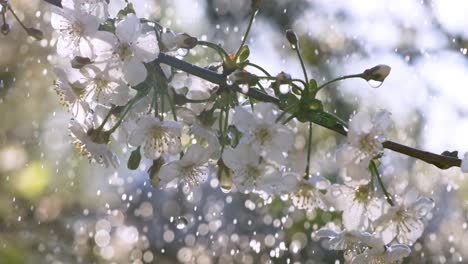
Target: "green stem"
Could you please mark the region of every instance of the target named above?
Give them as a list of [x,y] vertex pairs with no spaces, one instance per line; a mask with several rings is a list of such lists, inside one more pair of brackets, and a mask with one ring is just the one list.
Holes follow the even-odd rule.
[[334,79],[323,84],[318,87],[315,92],[316,93],[325,87],[335,82],[342,80],[354,78],[362,78],[362,74],[354,74],[352,75],[347,75]]
[[391,197],[391,196],[386,189],[383,182],[381,178],[381,176],[376,165],[374,161],[372,160],[370,163],[370,169],[372,174],[374,174],[377,179],[378,183],[380,186],[388,203],[392,206],[394,206],[394,203]]
[[310,177],[310,160],[311,156],[312,140],[312,122],[309,122],[309,131],[308,144],[308,148],[306,164],[307,164],[305,170],[304,174],[304,178],[307,179]]
[[175,105],[170,95],[168,94],[170,93],[166,93],[166,95],[168,98],[171,108],[171,113],[172,111],[174,121],[178,121],[178,118],[177,117]]
[[261,71],[266,75],[270,77],[271,77],[271,74],[262,67],[256,64],[249,62],[245,62],[241,64],[245,67],[246,66],[250,66],[255,68]]
[[116,107],[112,107],[107,114],[101,124],[96,130],[98,131],[98,134],[102,130],[109,119],[112,115],[114,110],[115,110]]
[[276,118],[275,123],[279,122],[288,112],[289,114],[289,111],[298,105],[300,104],[298,103],[294,103],[296,104],[293,104],[285,108],[281,114]]
[[154,115],[156,116],[154,117],[158,117],[162,122],[162,116],[159,115],[159,109],[158,98],[158,94],[157,89],[154,89],[154,96],[153,101],[154,99],[154,105],[153,107],[155,111]]
[[8,8],[14,17],[21,26],[27,33],[28,31],[28,29],[22,22],[16,14],[9,4],[7,4]]
[[241,44],[238,49],[235,56],[235,60],[237,60],[238,57],[243,46],[244,46],[250,32],[252,24],[253,24],[254,19],[257,12],[257,10],[254,10],[251,14],[247,28],[242,40]]
[[[234,85],[226,86],[226,77],[219,73],[194,65],[161,52],[155,63],[162,63],[173,67],[219,85],[230,91],[242,92],[240,88]],[[447,169],[451,167],[461,167],[461,160],[457,158],[433,153],[417,149],[390,141],[383,142],[383,147],[408,156],[424,161],[441,169]],[[268,102],[279,106],[280,102],[278,98],[266,94],[256,89],[250,89],[245,95],[262,102]],[[347,132],[344,130],[342,125],[326,125],[323,123],[316,123],[342,135],[346,136]],[[324,87],[330,84],[330,82],[320,86]],[[355,75],[353,77],[359,77],[359,75]],[[340,80],[344,79],[342,76]]]
[[138,100],[142,98],[142,97],[137,94],[135,97],[128,102],[126,107],[124,111],[115,125],[108,131],[106,131],[110,134],[112,134],[120,125],[121,124],[131,108]]
[[229,57],[228,53],[220,46],[216,44],[210,42],[204,41],[200,41],[200,39],[197,43],[197,45],[205,46],[213,49],[218,52],[218,53],[221,57],[223,60],[228,57]]
[[213,95],[206,99],[199,99],[201,100],[191,99],[185,98],[185,101],[189,103],[203,103],[210,102],[214,101],[214,100],[217,96],[218,95],[214,94]]
[[304,87],[305,89],[307,86],[306,82],[302,81],[304,80],[297,79],[293,79],[290,81],[295,82],[300,82]]
[[[221,148],[221,152],[222,154],[225,147],[225,143],[224,141],[227,137],[228,120],[229,118],[229,109],[226,109],[225,112],[224,127],[222,131],[222,141]],[[221,123],[221,120],[220,121]]]
[[301,66],[304,74],[305,82],[307,84],[309,83],[308,78],[307,72],[305,66],[304,62],[301,55],[299,48],[299,45],[297,45],[295,49],[298,57],[300,61]]

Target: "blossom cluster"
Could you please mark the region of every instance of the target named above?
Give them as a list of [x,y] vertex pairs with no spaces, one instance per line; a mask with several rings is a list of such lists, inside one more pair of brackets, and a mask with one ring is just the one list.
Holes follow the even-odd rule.
[[[410,246],[422,235],[425,218],[434,206],[432,199],[419,196],[413,189],[399,196],[388,194],[383,184],[376,163],[384,153],[383,145],[391,125],[389,112],[382,110],[375,114],[360,112],[352,117],[347,130],[347,142],[337,149],[336,161],[343,169],[342,178],[328,179],[309,171],[311,137],[303,134],[311,124],[273,103],[250,100],[248,93],[253,77],[243,69],[229,70],[234,62],[227,57],[223,64],[210,65],[212,71],[231,74],[225,83],[227,87],[241,83],[243,96],[235,91],[222,91],[222,86],[191,75],[186,72],[157,63],[161,51],[179,57],[196,44],[196,40],[186,34],[178,34],[154,22],[140,19],[135,15],[131,3],[114,17],[109,16],[107,0],[63,0],[61,9],[54,9],[50,20],[57,35],[57,53],[66,63],[55,66],[56,90],[71,113],[70,132],[79,151],[90,159],[106,166],[117,168],[120,163],[110,144],[121,145],[120,149],[131,150],[127,167],[134,169],[150,163],[148,174],[155,186],[193,188],[207,179],[213,168],[217,168],[217,176],[223,188],[267,197],[283,195],[299,210],[342,211],[342,227],[324,228],[316,232],[316,236],[331,239],[326,243],[331,250],[343,250],[352,263],[381,263],[398,261],[410,254]],[[293,99],[293,107],[318,101],[307,96],[307,87],[300,93],[304,99],[298,100],[292,89],[279,92],[275,85],[283,81],[291,85],[283,72],[263,92],[268,95],[279,96],[288,93]],[[383,81],[390,71],[390,67],[381,65],[364,72],[360,77],[365,79]],[[309,107],[306,111],[318,111]]]

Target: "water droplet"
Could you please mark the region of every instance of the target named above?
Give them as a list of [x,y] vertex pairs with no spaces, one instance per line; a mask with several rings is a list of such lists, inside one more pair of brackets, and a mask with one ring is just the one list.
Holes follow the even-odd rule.
[[227,193],[231,192],[233,183],[232,175],[228,172],[226,173],[221,173],[220,178],[220,184],[221,190],[223,193]]
[[372,88],[378,88],[384,83],[381,81],[369,80],[368,83]]
[[181,216],[179,217],[178,218],[176,222],[176,228],[180,230],[184,229],[184,227],[185,229],[188,223],[188,221],[185,217]]

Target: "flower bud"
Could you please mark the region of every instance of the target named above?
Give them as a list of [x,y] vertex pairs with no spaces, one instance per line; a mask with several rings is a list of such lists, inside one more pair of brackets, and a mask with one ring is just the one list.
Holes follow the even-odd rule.
[[252,10],[256,10],[260,9],[260,8],[262,1],[263,0],[252,0],[251,5]]
[[276,77],[276,81],[280,83],[281,84],[288,84],[290,83],[292,78],[290,74],[284,72],[280,72]]
[[176,45],[178,48],[191,49],[195,47],[197,45],[198,41],[196,37],[193,37],[185,33],[181,34],[177,34],[175,38],[175,41]]
[[127,165],[128,169],[132,170],[136,170],[138,168],[141,161],[141,156],[140,147],[138,147],[138,148],[131,152],[131,154],[128,160],[128,161]]
[[195,47],[198,43],[198,39],[189,35],[185,33],[180,33],[178,34],[168,29],[166,31],[161,34],[161,42],[163,46],[163,50],[168,51],[177,49],[181,48],[186,49],[191,49]]
[[362,73],[362,78],[366,80],[367,81],[373,80],[374,81],[383,82],[389,74],[391,70],[391,67],[387,65],[381,64],[366,70]]
[[7,25],[6,23],[2,25],[0,29],[3,35],[7,35],[10,31],[10,27],[8,23]]
[[298,38],[296,34],[292,29],[288,29],[287,31],[286,29],[286,37],[288,41],[291,45],[293,49],[296,49],[298,45]]
[[37,40],[42,40],[43,38],[43,32],[35,28],[30,27],[32,28],[27,28],[27,31],[28,35],[36,39]]
[[159,183],[159,179],[158,175],[161,168],[164,164],[165,161],[163,157],[161,157],[156,160],[153,160],[153,164],[152,165],[148,170],[149,177],[153,186],[153,187],[157,187]]
[[228,81],[239,84],[249,84],[255,81],[256,80],[256,76],[246,71],[236,70],[228,76]]
[[76,56],[71,60],[71,64],[72,68],[76,69],[80,69],[85,66],[92,63],[92,61],[88,58],[86,57]]

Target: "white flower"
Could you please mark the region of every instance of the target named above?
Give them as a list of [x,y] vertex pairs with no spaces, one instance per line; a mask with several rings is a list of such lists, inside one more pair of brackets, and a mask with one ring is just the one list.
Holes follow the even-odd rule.
[[411,245],[422,235],[424,229],[424,225],[422,218],[430,212],[434,206],[434,202],[432,199],[425,197],[418,198],[416,192],[410,191],[399,201],[395,200],[395,206],[390,207],[387,212],[375,221],[375,230],[378,236],[381,237],[386,244],[391,242],[396,237],[398,242]]
[[74,117],[80,120],[84,120],[90,109],[89,105],[80,97],[84,94],[84,90],[82,87],[75,84],[71,84],[68,79],[67,73],[62,69],[54,66],[53,70],[57,77],[57,79],[55,82],[55,89],[58,94],[61,98],[61,103],[67,107]]
[[329,189],[327,193],[327,197],[336,209],[343,212],[342,219],[344,227],[348,230],[367,230],[371,221],[375,220],[383,214],[384,206],[384,201],[376,197],[370,197],[369,189],[369,185],[363,185],[356,187],[351,187],[344,185],[334,184]]
[[144,81],[147,76],[147,71],[144,64],[153,61],[158,57],[159,49],[157,39],[154,31],[150,31],[145,33],[142,32],[142,27],[138,18],[133,14],[129,14],[116,23],[115,35],[110,34],[102,35],[94,41],[96,53],[98,57],[97,62],[107,61],[112,76],[123,76],[124,80],[131,85],[134,86]]
[[109,16],[108,5],[108,1],[110,0],[62,0],[61,4],[63,8],[74,9],[78,9],[83,12],[97,17],[101,21],[105,21]]
[[306,180],[301,180],[299,183],[295,192],[291,194],[290,198],[294,206],[299,209],[303,209],[311,211],[317,208],[324,210],[328,209],[327,208],[325,197],[321,190],[326,190],[330,186],[330,182],[326,179],[320,176],[313,176]]
[[370,233],[365,232],[361,232],[356,230],[348,231],[346,230],[339,232],[329,229],[321,229],[316,232],[317,236],[321,238],[328,238],[330,239],[327,244],[328,249],[333,250],[342,250],[346,251],[353,252],[357,250],[360,250],[363,244],[363,241],[368,241],[372,237]]
[[[205,100],[210,98],[215,86],[213,83],[203,80],[203,79],[188,75],[187,73],[176,73],[169,84],[174,88],[176,93],[184,95],[187,99],[196,100]],[[190,109],[197,115],[206,110],[210,110],[213,106],[215,102],[202,102],[198,103],[192,102],[185,104],[186,108]]]
[[249,145],[240,143],[236,148],[226,148],[223,153],[222,156],[224,164],[233,171],[233,180],[235,185],[239,191],[244,192],[252,191],[257,192],[266,192],[267,194],[280,193],[286,191],[291,191],[295,185],[297,181],[295,176],[286,174],[284,175],[275,167],[261,160],[260,156],[252,150]]
[[207,150],[198,144],[192,144],[188,149],[183,157],[179,160],[173,161],[166,164],[162,166],[159,172],[159,176],[161,183],[169,187],[176,187],[179,182],[183,182],[185,186],[189,186],[199,185],[199,183],[206,180],[208,171],[207,163],[208,159]]
[[191,131],[194,135],[199,137],[200,138],[204,139],[204,141],[206,141],[207,156],[208,155],[210,159],[214,160],[218,160],[220,158],[221,154],[221,146],[215,131],[212,129],[195,123],[191,127]]
[[294,140],[294,135],[292,131],[282,124],[276,123],[277,113],[275,110],[273,105],[269,103],[256,103],[254,113],[250,113],[242,107],[236,107],[233,117],[233,123],[239,131],[243,133],[240,143],[249,144],[255,152],[266,160],[280,164],[284,164],[286,159],[283,153],[287,153],[292,147]]
[[463,159],[461,163],[461,168],[462,172],[467,173],[468,171],[468,151],[466,154],[465,152]]
[[107,70],[102,71],[97,67],[87,66],[80,70],[81,74],[80,81],[85,90],[83,97],[88,103],[95,102],[108,106],[113,105],[121,106],[125,105],[131,99],[130,88],[126,84],[119,79],[111,76]]
[[103,164],[107,167],[111,166],[115,168],[119,167],[119,161],[117,157],[110,149],[107,143],[98,142],[99,140],[94,137],[92,132],[96,132],[95,130],[91,130],[92,128],[89,121],[82,124],[77,121],[72,119],[69,126],[71,136],[75,139],[74,143],[78,150],[83,154],[87,156],[91,160],[95,160],[98,164]]
[[59,34],[57,42],[57,53],[61,56],[65,57],[82,56],[88,56],[92,46],[91,40],[98,31],[99,24],[99,20],[96,16],[83,12],[80,9],[66,8],[60,9],[53,9],[51,17],[51,25]]
[[363,253],[356,256],[352,259],[351,264],[377,264],[394,263],[400,261],[404,258],[410,256],[411,250],[407,245],[401,244],[396,244],[389,246],[384,246],[382,242],[381,244],[376,244],[370,245],[369,244],[370,248],[366,249]]
[[355,115],[349,123],[348,140],[348,144],[339,148],[337,152],[337,162],[346,168],[346,181],[353,181],[358,185],[368,183],[370,176],[368,169],[370,161],[383,153],[383,148],[382,143],[386,140],[387,134],[386,132],[390,125],[390,113],[384,110],[382,110],[372,117],[371,117],[369,113],[361,112]]
[[157,118],[151,115],[147,115],[142,117],[137,121],[136,126],[137,128],[130,134],[129,141],[129,145],[136,146],[142,145],[142,150],[143,154],[146,158],[155,160],[165,154],[169,154],[173,155],[178,154],[181,150],[181,127],[179,123],[172,121],[161,121]]

